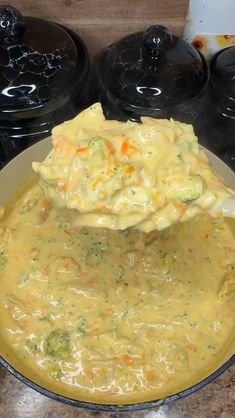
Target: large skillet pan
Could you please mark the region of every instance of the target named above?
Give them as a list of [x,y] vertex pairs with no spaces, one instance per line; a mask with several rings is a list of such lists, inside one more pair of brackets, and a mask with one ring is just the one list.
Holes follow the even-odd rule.
[[[217,369],[213,372],[206,370],[199,382],[197,381],[187,389],[163,399],[159,399],[151,402],[147,402],[125,405],[115,405],[97,404],[75,400],[52,391],[45,387],[40,386],[37,382],[37,378],[32,371],[27,371],[27,376],[22,369],[20,362],[4,348],[3,344],[0,340],[0,362],[7,370],[24,383],[44,395],[67,404],[94,410],[117,411],[130,411],[158,407],[184,397],[194,392],[203,387],[215,379],[227,369],[235,362],[235,355],[233,350],[227,351],[222,360],[218,360]],[[14,195],[23,183],[31,177],[32,171],[31,165],[32,161],[44,159],[51,148],[51,143],[49,138],[48,138],[32,146],[20,154],[9,163],[0,173],[0,205],[6,204]],[[211,163],[219,174],[223,177],[225,181],[230,187],[235,188],[235,175],[220,159],[210,152],[207,151]]]

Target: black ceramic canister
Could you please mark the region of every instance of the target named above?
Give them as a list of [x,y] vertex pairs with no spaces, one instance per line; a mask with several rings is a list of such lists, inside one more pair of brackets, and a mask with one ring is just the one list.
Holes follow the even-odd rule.
[[0,6],[0,166],[26,147],[49,135],[55,125],[75,116],[79,111],[88,105],[88,86],[90,70],[90,61],[86,46],[78,35],[67,28],[49,21],[33,17],[24,17],[15,9],[9,6]]
[[138,122],[143,115],[160,118],[167,118],[171,117],[184,122],[193,123],[196,128],[200,121],[199,117],[203,109],[203,99],[209,76],[209,72],[207,62],[199,52],[191,45],[182,39],[175,36],[165,27],[157,25],[151,27],[144,32],[134,33],[113,44],[103,52],[100,58],[97,69],[98,95],[108,118],[116,118],[122,120],[130,119]]
[[213,56],[210,64],[211,72],[211,76],[207,96],[207,105],[203,115],[200,136],[204,145],[209,149],[218,155],[229,165],[235,170],[235,47],[232,46],[224,49],[218,52]]

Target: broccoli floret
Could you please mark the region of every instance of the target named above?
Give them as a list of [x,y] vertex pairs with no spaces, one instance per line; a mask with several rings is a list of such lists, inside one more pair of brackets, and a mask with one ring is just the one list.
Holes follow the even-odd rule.
[[70,355],[71,351],[70,338],[68,331],[57,329],[58,330],[54,330],[49,333],[45,340],[45,351],[48,356],[54,357],[59,359],[63,359]]

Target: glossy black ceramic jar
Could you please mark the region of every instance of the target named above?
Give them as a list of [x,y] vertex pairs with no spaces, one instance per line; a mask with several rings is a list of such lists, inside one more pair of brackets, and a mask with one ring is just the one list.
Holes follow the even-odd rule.
[[215,54],[211,61],[211,76],[207,96],[207,105],[202,120],[200,136],[202,142],[205,146],[223,159],[235,171],[235,47],[232,46],[224,49]]
[[15,9],[9,6],[0,6],[0,166],[23,149],[41,139],[48,136],[55,125],[75,116],[79,111],[87,106],[88,85],[90,69],[90,62],[87,50],[85,45],[79,36],[70,30],[57,24],[42,19],[31,17],[24,17]]
[[178,120],[197,125],[199,116],[203,109],[203,95],[209,79],[209,72],[207,64],[203,56],[186,41],[171,34],[167,28],[157,25],[151,27],[144,32],[135,33],[128,36],[115,43],[105,50],[99,61],[97,72],[98,86],[98,96],[102,104],[107,117],[125,120],[129,119],[137,121],[144,115],[161,118],[167,118],[172,117]]

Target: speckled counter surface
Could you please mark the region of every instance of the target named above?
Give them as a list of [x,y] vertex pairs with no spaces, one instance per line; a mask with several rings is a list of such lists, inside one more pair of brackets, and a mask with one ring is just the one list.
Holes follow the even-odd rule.
[[235,418],[235,367],[231,368],[215,381],[203,389],[186,398],[168,406],[164,406],[158,409],[153,409],[139,412],[127,413],[119,413],[93,412],[64,405],[39,394],[22,383],[12,376],[0,366],[0,418],[95,418],[159,418]]

